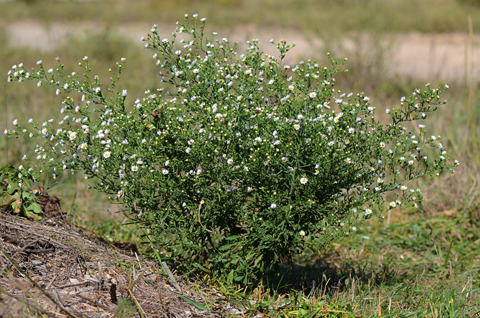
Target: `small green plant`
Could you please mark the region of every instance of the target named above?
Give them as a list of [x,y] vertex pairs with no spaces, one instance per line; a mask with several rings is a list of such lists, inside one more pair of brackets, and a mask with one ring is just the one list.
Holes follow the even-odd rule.
[[[22,166],[17,169],[13,167],[13,165],[9,164],[0,168],[0,180],[1,184],[0,193],[0,209],[6,209],[21,216],[36,220],[40,220],[44,213],[41,206],[36,202],[40,195],[40,191],[30,191],[29,181],[23,181],[23,176],[24,170]],[[18,183],[20,179],[22,182]]]
[[122,318],[127,318],[132,317],[137,313],[137,309],[135,306],[134,302],[129,298],[122,298],[118,300],[117,307],[115,311],[115,317]]
[[105,87],[97,76],[92,77],[87,56],[81,64],[85,79],[80,83],[80,75],[74,72],[68,75],[59,59],[57,69],[45,69],[42,60],[30,74],[23,65],[14,65],[9,73],[10,81],[38,80],[37,86],[52,85],[57,87],[57,94],[78,92],[81,98],[67,96],[60,111],[66,115],[56,126],[51,119],[40,125],[30,120],[33,129],[23,128],[14,120],[15,129],[4,131],[9,136],[42,137],[45,144],[37,145],[36,152],[40,168],[27,158],[26,163],[34,169],[23,175],[19,182],[38,177],[41,169],[52,168],[53,178],[67,171],[73,173],[81,170],[94,187],[129,208],[128,216],[147,230],[148,237],[162,254],[173,259],[180,268],[203,271],[210,275],[224,278],[228,283],[246,285],[259,283],[266,271],[308,247],[322,247],[356,229],[362,221],[380,213],[389,192],[389,207],[416,206],[422,199],[421,190],[407,187],[409,181],[437,174],[456,165],[447,163],[447,154],[438,136],[429,136],[424,124],[417,135],[407,131],[404,122],[424,119],[446,101],[439,100],[441,93],[449,87],[433,88],[427,83],[425,92],[416,88],[411,95],[400,99],[400,107],[388,111],[392,121],[384,126],[374,119],[376,108],[365,94],[345,94],[334,88],[336,74],[342,70],[344,62],[330,58],[331,68],[309,61],[287,66],[282,60],[294,45],[270,40],[279,49],[279,59],[260,52],[258,40],[249,41],[246,53],[239,55],[236,43],[204,34],[205,20],[194,15],[176,28],[171,39],[161,37],[155,24],[145,41],[145,48],[153,50],[160,80],[165,85],[154,92],[147,90],[143,99],[127,103],[127,91],[116,86],[125,65],[125,58],[118,64],[118,72],[111,70],[110,86]]

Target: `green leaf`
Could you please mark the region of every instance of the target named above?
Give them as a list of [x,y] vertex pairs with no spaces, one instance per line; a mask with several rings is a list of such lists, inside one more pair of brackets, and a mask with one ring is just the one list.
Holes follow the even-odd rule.
[[13,194],[16,191],[21,189],[17,186],[19,185],[12,185],[12,182],[9,180],[8,182],[7,191],[9,194]]
[[2,181],[4,180],[6,175],[10,172],[11,169],[13,169],[13,165],[12,164],[8,164],[8,165],[3,166],[5,167],[0,168],[0,173],[2,173],[0,177],[0,182],[4,182]]
[[200,264],[196,264],[194,265],[202,270],[207,273],[211,273],[211,270],[207,269],[207,268]]
[[225,238],[225,240],[235,240],[241,237],[240,235],[236,235],[234,236],[230,236]]
[[218,248],[219,251],[223,251],[230,250],[232,247],[238,245],[236,244],[227,244],[229,245],[225,245]]
[[194,301],[182,295],[175,292],[172,292],[175,294],[189,303],[190,303],[197,307],[198,309],[206,311],[210,311],[209,308],[200,303]]
[[240,281],[245,277],[243,276],[237,276],[233,279],[238,282],[239,281]]
[[255,260],[254,265],[257,266],[258,266],[258,264],[262,259],[263,255],[259,255],[261,256],[257,256],[259,257]]
[[7,208],[9,206],[14,202],[17,200],[6,192],[0,197],[0,208],[3,209]]
[[41,220],[43,218],[40,215],[32,212],[31,211],[23,210],[21,213],[21,215],[30,219],[37,221]]
[[37,214],[43,214],[43,211],[40,205],[41,204],[35,203],[31,203],[24,209],[27,211],[31,211]]
[[227,284],[230,285],[232,284],[234,276],[234,270],[231,270],[227,278]]

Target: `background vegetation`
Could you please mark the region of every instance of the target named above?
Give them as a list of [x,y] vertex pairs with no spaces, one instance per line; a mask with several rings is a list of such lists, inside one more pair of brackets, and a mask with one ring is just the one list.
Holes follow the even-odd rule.
[[[52,88],[37,89],[33,84],[6,84],[6,73],[11,65],[21,63],[31,67],[40,58],[47,65],[55,65],[54,59],[58,54],[71,72],[84,55],[89,55],[93,69],[102,78],[107,78],[109,68],[122,57],[127,57],[127,68],[120,85],[132,92],[131,100],[141,97],[144,90],[159,87],[158,79],[153,72],[153,62],[141,43],[133,41],[119,30],[122,25],[141,25],[144,33],[148,32],[151,24],[166,25],[170,31],[176,21],[182,19],[184,13],[195,13],[208,18],[210,27],[226,33],[234,29],[279,28],[310,35],[312,45],[320,37],[326,46],[312,53],[299,53],[299,58],[313,58],[324,63],[327,50],[339,57],[347,56],[349,72],[337,79],[343,91],[364,91],[380,109],[397,104],[400,97],[425,84],[423,79],[398,77],[392,70],[389,47],[382,39],[384,35],[397,35],[411,32],[432,33],[474,33],[480,31],[480,2],[473,0],[341,0],[335,1],[321,0],[285,1],[263,0],[156,1],[150,0],[134,1],[29,1],[0,2],[0,72],[4,74],[0,88],[1,125],[10,128],[14,117],[24,124],[31,116],[38,121],[59,117],[61,98],[56,96]],[[382,218],[370,220],[353,235],[337,242],[326,251],[309,251],[285,268],[284,279],[272,278],[270,284],[250,295],[258,301],[251,312],[271,311],[289,297],[292,306],[277,310],[291,315],[326,314],[341,316],[343,312],[353,312],[357,315],[374,316],[390,314],[408,316],[452,317],[473,316],[480,312],[479,250],[480,246],[479,173],[480,169],[479,148],[480,93],[477,73],[468,56],[480,53],[474,49],[474,40],[457,44],[466,47],[465,79],[449,83],[451,89],[446,93],[449,104],[434,114],[435,118],[427,128],[441,134],[452,159],[460,159],[461,165],[454,176],[446,175],[422,185],[426,199],[420,210],[394,209]],[[72,214],[73,220],[112,240],[138,241],[129,226],[119,226],[124,220],[121,214],[112,213],[122,207],[112,206],[103,196],[86,190],[85,180],[76,177],[62,180],[50,192],[61,196],[64,209]],[[94,25],[95,31],[72,37],[49,51],[17,46],[18,39],[13,37],[8,26],[38,22],[51,30],[57,25]],[[23,154],[31,155],[33,149],[27,140],[7,140],[2,136],[0,140],[1,165],[11,163],[18,165]],[[368,34],[369,43],[366,50],[348,50],[344,42],[345,38],[360,40],[359,34]],[[231,286],[225,286],[219,281],[217,287],[228,297],[243,300],[244,295]],[[442,78],[431,78],[432,86],[443,84]],[[46,176],[45,182],[48,187],[54,182]],[[274,294],[273,289],[281,292],[282,298]],[[469,29],[468,16],[472,19]]]

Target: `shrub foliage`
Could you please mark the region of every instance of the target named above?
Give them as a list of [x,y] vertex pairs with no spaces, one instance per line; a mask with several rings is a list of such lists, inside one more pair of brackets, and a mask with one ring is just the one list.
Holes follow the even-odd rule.
[[237,53],[237,43],[204,34],[205,22],[194,15],[176,28],[171,39],[161,37],[155,25],[145,40],[145,48],[152,50],[163,86],[155,91],[146,91],[143,100],[128,101],[127,92],[116,86],[126,62],[119,62],[108,86],[101,83],[97,75],[92,78],[87,56],[80,64],[84,70],[83,83],[77,73],[66,74],[60,59],[57,70],[46,70],[42,61],[38,61],[39,69],[29,73],[23,65],[14,66],[9,73],[9,81],[38,80],[38,85],[57,85],[57,94],[79,92],[79,97],[66,97],[61,110],[66,116],[57,124],[50,120],[24,128],[14,121],[15,129],[5,131],[8,136],[42,137],[44,141],[36,150],[39,167],[26,157],[26,166],[33,167],[21,175],[24,180],[38,178],[40,171],[49,165],[55,178],[64,172],[82,171],[95,188],[128,207],[128,216],[147,230],[149,238],[162,255],[170,257],[182,268],[200,270],[242,285],[258,282],[266,270],[310,246],[323,246],[352,231],[365,219],[381,212],[388,196],[390,208],[416,205],[423,198],[420,190],[409,189],[406,182],[450,169],[440,137],[428,136],[424,125],[419,125],[419,133],[411,134],[401,125],[405,122],[424,119],[441,104],[440,95],[446,88],[432,88],[428,84],[425,91],[415,90],[409,97],[402,97],[399,107],[388,111],[392,121],[384,126],[374,119],[375,108],[365,94],[343,94],[334,88],[335,78],[346,60],[338,61],[332,58],[330,68],[309,61],[291,65],[284,64],[284,57],[295,44],[270,41],[279,49],[279,58],[260,52],[258,40],[249,41],[245,54]]

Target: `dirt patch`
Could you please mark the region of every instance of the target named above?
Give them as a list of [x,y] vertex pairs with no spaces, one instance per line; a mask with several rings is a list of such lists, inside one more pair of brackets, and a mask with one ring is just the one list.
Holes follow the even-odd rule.
[[[384,35],[382,39],[371,42],[370,46],[386,42],[391,43],[389,51],[390,58],[387,67],[389,72],[405,77],[428,81],[433,79],[451,82],[464,82],[466,75],[472,77],[475,82],[480,80],[480,36],[476,35],[471,38],[466,34],[455,33],[449,34],[429,34],[409,33],[394,35]],[[256,38],[260,39],[261,47],[267,54],[278,55],[276,49],[267,42],[273,37],[277,42],[281,39],[285,40],[289,43],[295,42],[299,45],[289,53],[287,63],[294,63],[300,58],[307,58],[318,59],[325,54],[322,50],[324,40],[316,35],[293,29],[266,28],[261,26],[246,25],[230,30],[218,30],[220,39],[225,36],[232,40],[242,42]],[[31,47],[44,51],[54,51],[70,36],[80,37],[88,32],[99,33],[106,29],[102,26],[94,23],[79,23],[75,24],[55,23],[46,26],[34,21],[20,21],[4,26],[11,40],[11,45],[19,48],[24,47]],[[141,48],[140,37],[149,32],[151,25],[139,23],[130,23],[108,28],[110,32],[129,39]],[[351,37],[343,40],[344,47],[351,51],[358,50],[359,42],[351,41]],[[171,35],[172,25],[159,25],[159,34],[167,36]],[[363,50],[376,49],[367,45]]]
[[[229,315],[225,308],[214,308],[210,307],[210,311],[202,310],[187,302],[186,298],[199,303],[212,302],[212,297],[206,294],[199,294],[180,278],[170,279],[164,272],[160,264],[146,259],[136,253],[135,247],[127,244],[113,244],[91,235],[61,219],[44,218],[43,222],[32,222],[26,219],[0,212],[0,247],[4,250],[0,254],[0,317],[38,317],[43,315],[49,317],[137,317],[217,317]],[[10,258],[19,266],[14,266]]]

